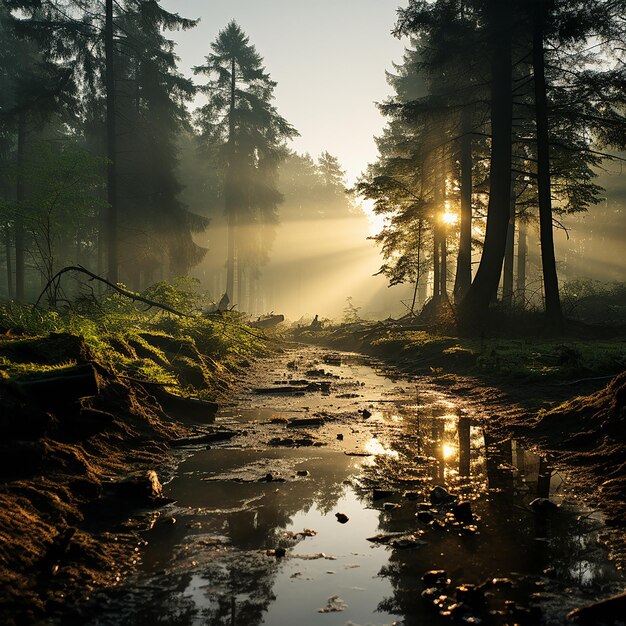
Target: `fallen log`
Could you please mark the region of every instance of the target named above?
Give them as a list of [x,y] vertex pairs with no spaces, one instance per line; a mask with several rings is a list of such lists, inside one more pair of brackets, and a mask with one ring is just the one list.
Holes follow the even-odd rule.
[[324,392],[329,392],[331,387],[331,383],[326,381],[322,381],[318,382],[310,382],[306,385],[300,384],[294,384],[261,388],[255,388],[254,392],[258,394],[279,394],[283,393],[287,394],[290,393],[315,392],[319,391]]
[[35,378],[13,382],[13,387],[22,395],[41,404],[57,407],[73,403],[81,398],[98,395],[100,391],[97,373],[93,365],[88,363],[40,374]]
[[157,401],[160,405],[165,413],[174,418],[184,420],[190,420],[205,423],[213,423],[219,407],[217,403],[196,398],[189,398],[174,394],[164,389],[161,384],[152,382],[140,382]]
[[254,391],[257,394],[283,394],[302,392],[306,390],[306,387],[299,386],[295,385],[287,385],[283,386],[279,386],[264,388],[255,388]]
[[273,327],[283,322],[285,318],[284,315],[269,315],[269,316],[257,319],[259,320],[248,322],[250,327],[262,329],[269,328]]
[[318,417],[312,417],[308,418],[294,418],[290,419],[287,423],[287,427],[316,427],[321,426],[325,424],[325,419]]

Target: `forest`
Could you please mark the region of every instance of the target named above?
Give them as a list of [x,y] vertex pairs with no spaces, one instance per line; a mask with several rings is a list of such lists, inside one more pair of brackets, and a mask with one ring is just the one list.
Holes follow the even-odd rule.
[[620,625],[626,614],[626,89],[626,0],[372,0],[310,3],[147,0],[0,0],[0,620],[7,625],[50,624],[373,625],[485,624],[491,626]]

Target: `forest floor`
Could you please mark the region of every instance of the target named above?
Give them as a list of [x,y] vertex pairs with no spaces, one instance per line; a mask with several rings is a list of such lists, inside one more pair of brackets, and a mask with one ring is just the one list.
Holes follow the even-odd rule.
[[76,593],[83,597],[99,587],[115,584],[136,564],[141,543],[131,520],[137,509],[155,509],[167,503],[160,480],[173,468],[169,448],[185,441],[198,424],[204,424],[206,440],[223,436],[218,429],[211,427],[218,406],[215,401],[223,398],[237,372],[270,351],[266,342],[250,333],[236,318],[184,320],[165,315],[139,315],[126,311],[95,322],[79,316],[62,317],[21,308],[18,312],[3,310],[3,334],[0,338],[0,602],[2,623],[33,623],[63,607]]
[[[144,541],[137,525],[136,512],[169,504],[156,471],[166,480],[175,472],[175,460],[168,452],[172,447],[219,442],[242,433],[213,424],[217,405],[237,391],[236,376],[255,360],[272,355],[281,343],[264,341],[235,320],[219,322],[174,320],[168,316],[132,319],[123,315],[96,328],[71,320],[43,324],[38,333],[26,333],[33,321],[20,328],[13,318],[0,341],[0,426],[3,443],[0,452],[0,581],[3,623],[32,623],[103,587],[115,586],[136,568]],[[567,466],[594,506],[601,505],[612,524],[624,523],[626,508],[624,489],[624,378],[617,379],[610,388],[586,399],[571,400],[573,395],[599,390],[611,376],[624,368],[625,341],[613,338],[594,341],[464,340],[415,332],[373,332],[370,327],[344,328],[331,332],[297,332],[298,340],[366,353],[380,359],[489,416],[489,428],[501,436],[527,439],[551,454],[556,463]],[[618,562],[625,563],[626,553],[616,540],[612,548]]]
[[[391,364],[408,374],[417,375],[471,404],[489,407],[491,428],[504,436],[512,436],[538,446],[560,465],[568,467],[587,495],[590,503],[603,509],[611,525],[626,527],[626,348],[626,335],[623,330],[583,328],[563,337],[516,337],[468,338],[421,330],[405,330],[378,323],[357,322],[323,330],[296,329],[292,336],[298,341],[369,354]],[[626,563],[625,553],[620,556],[621,563]]]

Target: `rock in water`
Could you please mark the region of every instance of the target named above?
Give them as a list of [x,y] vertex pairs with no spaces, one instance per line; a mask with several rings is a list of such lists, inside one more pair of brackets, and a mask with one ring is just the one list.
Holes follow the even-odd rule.
[[467,501],[463,501],[454,505],[452,511],[457,521],[464,523],[472,522],[474,518],[472,510],[471,503]]
[[529,505],[535,512],[542,514],[547,514],[556,511],[559,507],[556,503],[551,500],[547,498],[536,498],[530,502]]
[[344,524],[348,522],[349,520],[348,516],[342,513],[336,513],[335,516],[336,517],[338,522],[342,524]]
[[442,587],[448,585],[450,581],[445,570],[432,570],[425,573],[422,578],[423,583],[428,587]]
[[451,494],[444,488],[440,486],[436,486],[430,493],[430,500],[433,505],[438,506],[451,503],[457,498]]

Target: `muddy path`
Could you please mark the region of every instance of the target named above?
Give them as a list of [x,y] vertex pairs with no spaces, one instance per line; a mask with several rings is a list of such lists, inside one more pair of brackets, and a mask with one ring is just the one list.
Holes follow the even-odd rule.
[[231,402],[220,409],[216,422],[224,437],[181,441],[176,471],[164,489],[174,503],[136,519],[141,538],[136,571],[72,609],[62,623],[111,624],[337,625],[352,624],[562,624],[569,609],[624,589],[624,580],[598,541],[605,528],[601,513],[585,507],[565,473],[515,441],[490,434],[486,407],[473,407],[459,394],[419,380],[402,377],[368,357],[298,345],[251,367]]

